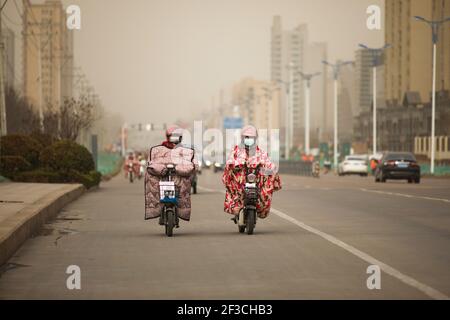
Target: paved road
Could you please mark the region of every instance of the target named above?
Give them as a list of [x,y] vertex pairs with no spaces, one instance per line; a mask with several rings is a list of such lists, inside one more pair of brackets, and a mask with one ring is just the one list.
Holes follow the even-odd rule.
[[[41,235],[29,240],[0,272],[0,298],[36,298],[77,299],[81,298],[190,299],[418,299],[445,298],[450,296],[450,180],[424,179],[421,185],[410,185],[402,182],[374,183],[372,178],[323,176],[319,179],[290,176],[282,176],[285,189],[275,194],[272,214],[265,220],[259,220],[254,236],[238,234],[237,228],[222,211],[223,197],[220,175],[205,171],[200,177],[201,188],[199,195],[194,195],[192,221],[181,225],[173,238],[164,237],[162,228],[155,221],[145,222],[143,218],[143,183],[128,184],[121,175],[66,207],[57,220],[46,225]],[[70,265],[78,265],[81,269],[81,290],[67,290],[65,269]],[[382,269],[380,290],[368,290],[366,267],[377,263]]]

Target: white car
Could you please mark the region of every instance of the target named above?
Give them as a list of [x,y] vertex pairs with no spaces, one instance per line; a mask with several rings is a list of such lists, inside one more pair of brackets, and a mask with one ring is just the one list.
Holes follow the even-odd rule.
[[344,161],[339,164],[338,168],[338,172],[339,176],[350,174],[358,174],[362,176],[367,176],[368,174],[368,168],[367,157],[365,156],[349,155],[350,156],[346,156]]

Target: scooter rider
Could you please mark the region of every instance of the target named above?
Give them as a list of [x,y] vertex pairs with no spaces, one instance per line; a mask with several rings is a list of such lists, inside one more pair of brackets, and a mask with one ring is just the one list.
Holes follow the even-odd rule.
[[174,179],[176,185],[178,197],[177,204],[179,218],[188,221],[190,220],[191,208],[190,195],[193,176],[198,166],[195,157],[195,153],[193,149],[182,145],[183,129],[177,126],[170,126],[166,131],[166,139],[159,145],[152,147],[149,152],[148,159],[147,168],[145,176],[145,220],[160,217],[163,206],[160,202],[160,196],[159,181],[168,173],[167,165],[172,164],[175,166],[175,171],[176,175]]
[[269,214],[273,192],[281,189],[281,181],[274,163],[272,163],[265,151],[261,150],[257,144],[257,139],[258,135],[257,130],[254,126],[248,125],[241,130],[241,143],[233,148],[224,170],[222,181],[226,188],[226,193],[224,205],[224,211],[235,216],[231,219],[237,222],[237,217],[244,206],[243,190],[245,183],[245,166],[253,169],[259,166],[259,171],[258,188],[260,192],[260,196],[256,209],[259,218],[265,218]]

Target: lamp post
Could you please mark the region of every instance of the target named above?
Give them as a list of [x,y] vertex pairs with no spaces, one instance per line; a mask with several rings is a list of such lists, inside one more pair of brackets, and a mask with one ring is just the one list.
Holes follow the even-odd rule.
[[337,173],[338,159],[337,155],[338,149],[338,79],[341,67],[349,64],[353,64],[353,61],[348,61],[338,62],[334,64],[330,63],[324,60],[321,62],[332,68],[333,72],[334,82],[334,169]]
[[430,173],[434,175],[435,150],[435,115],[436,93],[436,53],[438,38],[438,32],[443,23],[450,21],[450,16],[442,20],[437,20],[431,21],[424,18],[420,16],[413,17],[418,21],[425,22],[431,27],[432,31],[433,54],[432,81],[432,105],[431,141]]
[[302,72],[298,72],[298,73],[302,78],[304,80],[305,86],[305,138],[305,152],[308,156],[310,153],[310,87],[312,78],[321,74],[322,73],[318,72],[310,74],[306,74]]
[[121,131],[121,146],[122,156],[125,157],[126,155],[126,139],[127,125],[125,122],[122,126]]
[[7,134],[7,130],[6,107],[5,100],[4,81],[4,47],[2,29],[1,15],[4,8],[8,0],[5,0],[0,7],[0,136]]
[[284,85],[285,87],[285,116],[285,159],[288,160],[289,158],[289,127],[289,111],[290,91],[290,87],[289,82],[287,82],[279,80],[277,83],[282,86]]
[[377,80],[376,82],[377,74],[377,68],[380,64],[380,58],[383,51],[391,46],[390,44],[386,44],[386,45],[380,48],[370,48],[363,44],[359,44],[360,47],[367,50],[371,53],[372,57],[372,61],[373,91],[373,131],[373,154],[375,155],[377,152],[377,102],[376,98],[377,96]]

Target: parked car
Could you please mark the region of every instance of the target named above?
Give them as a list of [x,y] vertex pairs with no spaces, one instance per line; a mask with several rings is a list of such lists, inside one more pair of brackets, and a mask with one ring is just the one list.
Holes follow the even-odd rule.
[[386,152],[383,156],[375,171],[375,182],[386,182],[387,179],[401,179],[408,180],[408,183],[420,183],[421,176],[420,167],[415,157],[412,153],[408,152]]
[[223,171],[225,167],[225,164],[222,160],[222,162],[215,161],[217,162],[214,162],[214,173],[218,172],[219,171]]
[[368,175],[368,171],[367,156],[359,155],[350,155],[345,157],[344,161],[339,164],[338,169],[338,173],[340,176],[344,175],[353,174],[357,174],[362,176],[366,176]]

